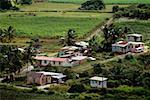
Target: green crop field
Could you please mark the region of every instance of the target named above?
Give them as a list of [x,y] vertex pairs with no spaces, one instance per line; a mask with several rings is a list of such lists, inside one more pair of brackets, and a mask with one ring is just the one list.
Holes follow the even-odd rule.
[[74,29],[79,37],[81,37],[86,34],[93,28],[98,24],[103,22],[106,18],[111,17],[111,14],[103,13],[100,14],[100,13],[76,12],[37,12],[33,13],[21,12],[8,12],[6,13],[0,13],[0,27],[2,28],[7,27],[10,25],[16,28],[17,34],[19,36],[25,36],[29,37],[32,36],[47,37],[52,38],[50,37],[64,36],[68,30],[69,29]]
[[[102,0],[107,4],[127,4],[140,3],[150,4],[150,0]],[[48,0],[51,2],[58,2],[71,3],[80,3],[80,4],[88,0]]]
[[131,28],[131,32],[133,33],[137,33],[142,34],[144,38],[144,42],[147,43],[145,44],[150,46],[150,21],[144,20],[133,20],[123,19],[119,19],[119,20],[115,22],[115,26],[116,25],[120,27],[126,27],[124,26]]
[[20,6],[20,10],[23,11],[46,11],[44,12],[49,11],[63,11],[70,10],[68,11],[73,10],[77,10],[75,9],[79,8],[80,4],[75,4],[61,3],[49,3],[45,2],[43,3],[34,3],[30,5],[26,5]]

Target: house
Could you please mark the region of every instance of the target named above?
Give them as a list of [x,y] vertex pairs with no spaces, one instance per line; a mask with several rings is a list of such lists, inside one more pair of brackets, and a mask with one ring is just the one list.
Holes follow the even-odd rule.
[[82,41],[78,42],[77,42],[74,44],[78,47],[87,48],[89,45],[89,43]]
[[84,63],[86,61],[87,57],[88,56],[74,56],[76,57],[72,57],[71,60],[74,61],[78,62],[80,64]]
[[95,76],[91,78],[90,79],[90,86],[93,87],[103,88],[107,88],[107,79],[109,78]]
[[127,41],[136,42],[142,42],[142,35],[140,34],[128,34],[127,37]]
[[71,59],[67,58],[59,58],[51,57],[41,56],[37,56],[33,59],[37,60],[37,66],[45,67],[48,66],[59,66],[68,67],[75,66],[79,64],[79,61],[72,61]]
[[66,75],[64,75],[61,73],[47,72],[42,71],[40,72],[31,72],[27,74],[27,84],[32,84],[43,85],[53,83],[59,83],[57,84],[61,83],[64,83],[66,79]]
[[144,43],[142,42],[129,42],[131,46],[131,47],[130,51],[136,53],[140,52],[144,52]]
[[133,52],[134,53],[139,52],[143,52],[144,50],[144,43],[142,42],[128,42],[124,41],[120,41],[114,44],[112,44],[112,52],[122,53]]
[[126,53],[130,51],[130,43],[129,43],[125,41],[120,41],[114,44],[112,44],[112,52],[122,53]]

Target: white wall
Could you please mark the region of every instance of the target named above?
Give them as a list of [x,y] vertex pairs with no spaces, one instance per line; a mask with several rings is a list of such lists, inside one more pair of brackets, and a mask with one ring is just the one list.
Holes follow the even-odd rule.
[[103,88],[101,87],[106,88],[107,88],[107,81],[96,81],[92,80],[91,79],[90,84],[92,87],[96,87]]

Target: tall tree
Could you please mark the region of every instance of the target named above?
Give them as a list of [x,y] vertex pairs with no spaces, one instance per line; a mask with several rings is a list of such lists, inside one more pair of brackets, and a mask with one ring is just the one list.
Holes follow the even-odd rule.
[[65,40],[64,44],[68,46],[72,46],[75,45],[75,41],[76,35],[75,30],[71,29],[69,29],[65,38]]

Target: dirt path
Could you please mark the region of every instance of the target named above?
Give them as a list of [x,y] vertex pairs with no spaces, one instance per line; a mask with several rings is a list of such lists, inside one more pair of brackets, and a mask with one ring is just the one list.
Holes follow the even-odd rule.
[[90,40],[93,36],[99,35],[99,33],[102,33],[102,29],[104,25],[110,26],[108,25],[112,24],[113,18],[110,18],[107,22],[100,26],[95,29],[90,36],[89,36],[85,39],[86,41]]

